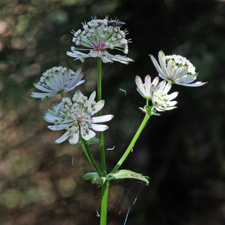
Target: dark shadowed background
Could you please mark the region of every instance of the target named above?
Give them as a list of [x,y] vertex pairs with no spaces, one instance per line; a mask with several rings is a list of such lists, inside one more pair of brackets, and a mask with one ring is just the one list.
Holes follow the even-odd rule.
[[[30,0],[0,0],[0,105],[0,225],[99,225],[100,198],[101,189],[87,181],[82,180],[83,175],[92,170],[80,147],[71,146],[68,142],[58,145],[53,142],[63,133],[47,130],[47,124],[42,118],[45,111],[61,99],[56,98],[46,102],[29,97],[34,90],[33,83],[38,81],[42,73],[54,66],[65,66],[75,70],[82,66],[86,82],[79,88],[88,96],[96,87],[96,59],[87,59],[84,64],[67,56],[66,53],[73,44],[71,30],[77,30],[82,27],[81,22],[91,20],[91,16],[117,18],[125,22],[132,42],[129,46],[129,57],[136,61],[127,65],[116,63],[103,65],[103,95],[106,102],[103,113],[111,113],[115,115],[114,119],[108,123],[110,129],[105,132],[105,146],[110,149],[115,145],[115,150],[106,152],[109,171],[113,167],[131,140],[144,115],[138,108],[145,104],[145,100],[137,93],[134,80],[136,74],[144,78],[148,73],[153,77],[158,75],[148,55],[152,54],[156,57],[159,50],[163,50],[167,54],[180,54],[188,58],[195,66],[199,73],[198,80],[209,82],[204,87],[190,88],[174,85],[172,91],[179,91],[178,108],[164,113],[159,117],[151,118],[123,167],[147,175],[151,178],[149,186],[138,181],[128,180],[111,182],[109,204],[108,225],[129,225],[220,225],[225,224],[225,151],[224,147],[225,101],[225,3],[221,1],[201,1],[119,0]],[[95,158],[99,163],[99,149],[97,144],[90,146]],[[70,162],[74,156],[74,165]],[[118,89],[126,90],[126,94]]]

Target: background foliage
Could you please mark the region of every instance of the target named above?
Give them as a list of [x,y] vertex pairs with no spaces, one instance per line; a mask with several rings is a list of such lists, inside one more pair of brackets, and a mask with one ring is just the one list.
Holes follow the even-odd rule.
[[[113,166],[128,144],[144,115],[137,109],[145,103],[136,91],[134,80],[136,74],[143,78],[147,73],[153,77],[157,75],[154,67],[149,58],[148,54],[156,55],[161,48],[167,54],[180,54],[188,58],[196,67],[199,72],[198,80],[208,81],[208,85],[198,88],[190,88],[173,86],[173,90],[179,91],[178,108],[170,112],[165,112],[159,117],[151,118],[138,142],[123,167],[151,176],[149,187],[136,181],[113,182],[110,189],[108,225],[123,224],[129,207],[132,207],[126,224],[199,225],[220,225],[225,223],[225,155],[224,146],[225,106],[224,102],[225,92],[225,44],[224,40],[225,30],[225,3],[215,1],[175,1],[95,0],[1,0],[0,5],[0,136],[0,224],[14,225],[53,224],[74,224],[79,225],[100,223],[96,215],[100,208],[99,204],[100,188],[92,185],[87,181],[82,180],[82,175],[92,170],[82,152],[81,148],[70,146],[67,142],[59,145],[53,143],[60,136],[60,132],[52,132],[46,128],[47,124],[42,118],[45,110],[58,100],[44,102],[28,97],[33,89],[33,82],[37,82],[44,71],[54,66],[63,65],[75,70],[82,66],[86,82],[80,89],[88,95],[96,88],[96,61],[88,58],[84,64],[74,61],[65,54],[70,48],[72,37],[70,31],[80,29],[82,21],[89,21],[91,16],[117,18],[126,23],[132,43],[129,47],[129,56],[136,61],[127,66],[117,63],[103,65],[103,95],[106,102],[104,113],[111,113],[116,116],[109,124],[110,129],[106,133],[106,148],[115,146],[114,151],[107,151],[107,158],[109,169]],[[92,150],[96,159],[99,159],[98,145],[94,145]],[[118,89],[126,89],[126,95]],[[70,164],[74,156],[74,165]]]

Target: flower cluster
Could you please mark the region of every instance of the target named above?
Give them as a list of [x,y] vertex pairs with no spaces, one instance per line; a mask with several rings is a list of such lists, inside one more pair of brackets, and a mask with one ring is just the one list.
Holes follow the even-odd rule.
[[[76,46],[84,46],[80,48],[74,47],[71,48],[71,52],[67,51],[67,55],[80,60],[83,62],[85,58],[92,57],[97,58],[95,57],[100,57],[104,63],[110,62],[117,61],[121,63],[127,64],[133,60],[125,56],[117,55],[113,55],[108,52],[107,49],[113,50],[114,49],[118,50],[123,51],[124,55],[128,53],[128,44],[130,41],[125,38],[128,33],[127,29],[123,31],[120,28],[121,24],[126,24],[117,20],[110,21],[106,18],[104,19],[93,19],[87,23],[83,23],[83,32],[81,29],[72,32],[74,36],[73,41]],[[80,51],[88,51],[88,53],[84,53]]]
[[61,143],[68,139],[70,144],[74,145],[80,140],[80,135],[85,140],[89,140],[93,138],[97,134],[93,131],[105,131],[108,127],[108,126],[96,123],[100,123],[110,121],[113,117],[113,115],[108,115],[93,117],[92,116],[102,109],[104,105],[104,99],[96,103],[94,100],[96,95],[95,91],[90,95],[89,99],[85,96],[78,90],[77,90],[72,99],[65,97],[62,99],[61,103],[53,105],[53,110],[48,110],[44,117],[45,120],[50,123],[54,123],[54,126],[48,126],[49,129],[56,131],[65,129],[66,131],[62,136],[55,141],[57,143]]
[[177,103],[177,101],[170,101],[177,97],[178,93],[179,92],[172,92],[174,93],[168,95],[167,93],[168,93],[172,86],[171,82],[161,81],[159,84],[159,79],[157,76],[151,83],[151,78],[148,74],[145,78],[145,82],[144,84],[139,76],[136,76],[135,82],[136,82],[137,87],[137,91],[145,98],[152,101],[154,108],[158,111],[172,110],[172,109],[176,108],[175,106]]
[[186,58],[179,55],[171,55],[165,56],[162,50],[158,53],[159,65],[157,61],[154,57],[154,56],[150,55],[152,61],[161,78],[170,82],[180,85],[192,87],[198,87],[203,85],[206,84],[200,81],[193,83],[192,82],[196,79],[198,74],[195,72],[195,68],[190,61],[186,59]]
[[47,99],[50,97],[61,95],[65,92],[72,90],[77,86],[83,83],[84,81],[85,80],[81,80],[83,76],[83,73],[81,73],[81,69],[77,69],[76,73],[70,69],[63,67],[59,66],[61,67],[54,67],[46,71],[42,76],[37,84],[34,84],[35,87],[40,90],[44,92],[45,93],[32,92],[31,95],[32,97],[37,98]]

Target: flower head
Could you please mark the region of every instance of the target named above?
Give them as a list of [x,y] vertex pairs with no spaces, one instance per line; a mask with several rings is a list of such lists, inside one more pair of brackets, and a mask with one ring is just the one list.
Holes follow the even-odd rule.
[[151,83],[151,78],[148,74],[145,78],[145,82],[144,84],[139,76],[136,76],[135,80],[137,87],[137,91],[145,98],[152,101],[154,108],[158,111],[172,110],[172,109],[176,108],[175,106],[177,103],[177,101],[170,101],[177,97],[178,93],[179,92],[172,92],[174,93],[168,95],[167,93],[168,93],[172,86],[171,82],[161,81],[159,84],[159,79],[157,76]]
[[162,50],[158,52],[159,65],[158,63],[154,56],[150,55],[152,61],[161,78],[170,82],[181,85],[185,86],[194,87],[198,87],[203,85],[206,84],[200,81],[193,83],[192,83],[197,77],[198,73],[195,72],[195,68],[191,62],[184,57],[183,57],[179,55],[171,55],[165,56]]
[[65,129],[66,131],[62,136],[55,141],[57,143],[61,143],[68,139],[70,144],[74,145],[80,140],[80,134],[83,139],[88,140],[92,139],[97,134],[93,131],[105,131],[108,127],[108,126],[96,123],[100,123],[110,121],[113,117],[113,115],[107,115],[94,117],[92,116],[102,109],[104,105],[104,99],[96,103],[94,100],[96,95],[95,91],[90,95],[89,99],[85,96],[78,90],[77,90],[72,99],[65,97],[62,99],[61,103],[53,105],[53,110],[48,110],[44,117],[45,120],[50,123],[54,123],[54,126],[48,126],[49,129],[56,131]]
[[40,90],[44,92],[45,93],[32,92],[31,96],[35,98],[40,98],[45,99],[49,97],[57,96],[65,92],[67,92],[73,89],[84,82],[84,80],[81,80],[83,76],[83,73],[81,73],[81,69],[77,69],[76,74],[73,70],[65,68],[66,67],[54,67],[46,71],[42,76],[37,84],[34,84],[35,87]]
[[[83,23],[83,32],[81,29],[72,32],[74,36],[72,41],[78,46],[82,46],[81,48],[73,47],[71,48],[71,52],[67,52],[67,55],[80,60],[83,62],[85,58],[92,57],[97,58],[95,57],[100,57],[104,63],[116,61],[127,64],[133,60],[125,56],[117,55],[112,55],[107,51],[108,49],[112,50],[114,49],[123,51],[124,55],[128,53],[128,43],[131,42],[124,37],[128,34],[128,30],[120,31],[120,25],[125,23],[118,21],[111,22],[113,21],[108,21],[107,17],[103,20],[95,18],[88,22]],[[84,53],[80,51],[88,51],[88,53]]]

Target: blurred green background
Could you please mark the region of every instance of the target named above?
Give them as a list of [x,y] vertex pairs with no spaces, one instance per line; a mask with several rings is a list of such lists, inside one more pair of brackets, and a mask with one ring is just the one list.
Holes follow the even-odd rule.
[[[47,130],[47,124],[42,118],[46,110],[59,101],[59,97],[46,102],[29,97],[34,90],[33,83],[38,81],[42,73],[54,66],[65,66],[75,70],[82,66],[86,82],[79,88],[88,96],[96,87],[96,60],[88,59],[82,64],[65,55],[72,45],[72,29],[77,30],[82,27],[81,22],[91,20],[91,16],[117,18],[125,22],[132,42],[129,46],[129,56],[136,61],[127,65],[116,63],[103,65],[103,95],[106,102],[104,113],[111,113],[115,115],[114,119],[108,123],[110,129],[105,132],[105,147],[110,148],[115,146],[115,150],[106,152],[109,171],[125,150],[144,115],[138,108],[146,103],[137,92],[134,81],[136,74],[143,78],[148,74],[155,78],[157,73],[148,55],[152,54],[156,57],[159,50],[163,50],[167,54],[180,54],[188,58],[195,66],[199,73],[198,80],[207,81],[207,85],[197,88],[173,86],[173,91],[179,91],[178,108],[169,112],[162,113],[160,117],[151,118],[123,167],[152,177],[149,186],[137,181],[129,180],[110,183],[108,225],[123,225],[129,208],[130,212],[126,224],[159,225],[225,225],[225,151],[224,147],[225,103],[225,3],[221,1],[192,1],[176,0],[172,1],[150,0],[32,0],[0,0],[0,105],[0,224],[9,225],[52,225],[78,225],[99,224],[100,196],[101,189],[81,179],[83,174],[92,171],[80,147],[69,146],[68,142],[58,145],[53,142],[63,133]],[[90,149],[99,163],[99,146],[94,144]],[[70,164],[74,156],[74,165]],[[126,90],[126,94],[118,89]]]

